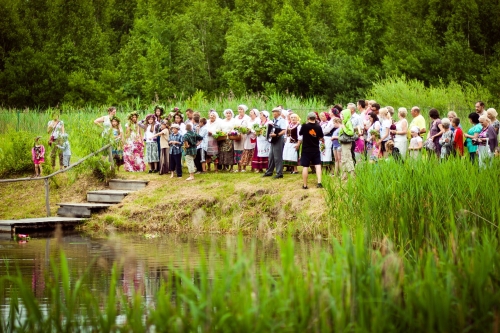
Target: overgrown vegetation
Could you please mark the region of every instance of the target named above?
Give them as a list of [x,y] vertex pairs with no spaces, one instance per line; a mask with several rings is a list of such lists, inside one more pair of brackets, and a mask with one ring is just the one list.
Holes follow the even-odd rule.
[[395,75],[420,80],[427,86],[457,82],[461,84],[482,84],[496,97],[500,97],[500,50],[499,45],[500,18],[490,14],[500,12],[500,5],[494,1],[379,0],[366,2],[354,0],[317,0],[305,1],[257,0],[250,3],[238,0],[154,1],[134,0],[100,1],[96,0],[40,1],[2,0],[0,9],[4,24],[0,28],[1,41],[0,70],[0,105],[20,108],[42,106],[99,104],[117,104],[138,99],[149,101],[158,99],[165,103],[201,92],[211,99],[222,94],[242,96],[247,93],[268,95],[287,92],[301,97],[318,96],[331,103],[335,100],[346,102],[366,93],[373,81]]

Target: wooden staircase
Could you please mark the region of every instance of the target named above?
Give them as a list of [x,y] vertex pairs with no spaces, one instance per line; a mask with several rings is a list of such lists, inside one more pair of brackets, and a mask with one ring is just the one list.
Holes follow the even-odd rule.
[[94,213],[106,209],[114,204],[120,203],[129,193],[146,188],[149,181],[143,180],[126,180],[114,179],[109,182],[109,189],[104,190],[90,191],[87,192],[87,203],[57,203],[58,207],[57,216],[53,217],[34,218],[17,220],[0,220],[0,232],[9,232],[13,234],[21,229],[25,230],[30,229],[43,229],[48,230],[53,229],[59,224],[67,228],[73,227],[82,223]]

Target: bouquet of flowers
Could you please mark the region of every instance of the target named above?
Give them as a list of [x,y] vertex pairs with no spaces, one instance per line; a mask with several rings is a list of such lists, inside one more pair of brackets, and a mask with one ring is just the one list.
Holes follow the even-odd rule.
[[249,129],[247,127],[241,126],[235,126],[234,130],[241,134],[247,134],[249,133]]
[[326,148],[324,142],[320,142],[320,147],[319,145],[320,149],[320,152],[324,153],[322,152],[324,152]]
[[263,136],[266,136],[267,132],[267,125],[260,126],[259,124],[254,124],[253,127],[252,127],[258,137],[259,135]]

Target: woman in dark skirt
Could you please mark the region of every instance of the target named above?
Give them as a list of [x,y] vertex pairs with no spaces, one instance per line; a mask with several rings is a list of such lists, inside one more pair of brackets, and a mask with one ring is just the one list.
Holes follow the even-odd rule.
[[[219,155],[219,163],[223,168],[223,170],[232,170],[234,164],[234,152],[233,141],[229,139],[229,134],[225,141],[219,141],[218,145]],[[225,119],[220,120],[220,125],[221,131],[225,133],[229,133],[234,130],[234,112],[230,109],[226,109],[224,112]]]

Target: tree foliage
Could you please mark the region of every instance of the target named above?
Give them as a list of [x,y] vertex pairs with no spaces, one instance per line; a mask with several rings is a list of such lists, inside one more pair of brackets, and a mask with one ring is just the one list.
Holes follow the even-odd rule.
[[232,92],[236,94],[288,92],[297,96],[313,96],[344,101],[362,96],[374,81],[396,76],[420,80],[427,85],[455,82],[459,84],[483,84],[495,97],[500,97],[500,18],[500,2],[491,0],[197,0],[0,0],[0,104],[11,107],[52,106],[63,103],[79,106],[88,103],[120,103],[130,99],[163,100],[202,92],[206,95]]

